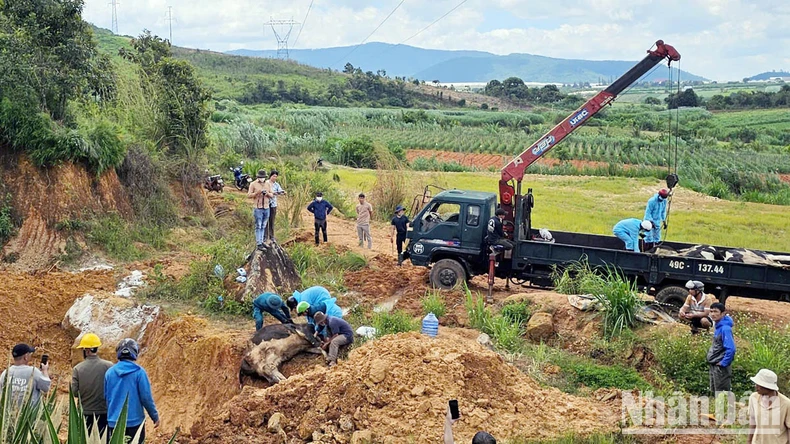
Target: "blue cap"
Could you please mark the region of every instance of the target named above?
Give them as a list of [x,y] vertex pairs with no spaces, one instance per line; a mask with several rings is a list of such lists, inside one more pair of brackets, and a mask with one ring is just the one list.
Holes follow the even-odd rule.
[[281,307],[283,303],[282,298],[278,295],[273,293],[269,293],[269,295],[267,298],[267,302],[269,306],[276,309]]
[[397,207],[396,205],[395,211],[396,213],[400,211],[405,210],[405,209],[402,205],[398,205]]

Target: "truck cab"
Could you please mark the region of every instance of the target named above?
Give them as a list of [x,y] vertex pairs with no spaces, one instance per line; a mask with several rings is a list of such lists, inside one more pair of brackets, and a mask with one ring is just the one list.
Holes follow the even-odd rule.
[[417,214],[412,222],[412,229],[408,234],[409,241],[406,252],[412,263],[419,266],[431,266],[431,282],[439,288],[450,289],[463,284],[470,276],[487,272],[487,253],[485,243],[488,220],[493,217],[496,209],[496,195],[491,193],[461,190],[447,190],[438,194]]

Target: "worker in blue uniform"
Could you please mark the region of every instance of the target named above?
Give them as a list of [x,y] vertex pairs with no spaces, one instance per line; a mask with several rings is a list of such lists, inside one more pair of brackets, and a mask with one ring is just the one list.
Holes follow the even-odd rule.
[[648,220],[640,220],[635,218],[623,219],[615,225],[613,229],[613,234],[623,241],[627,250],[636,252],[640,252],[639,239],[652,230],[653,226],[652,222]]
[[648,251],[661,241],[661,233],[662,225],[665,226],[667,205],[667,198],[670,192],[666,189],[662,189],[648,200],[645,212],[644,219],[652,222],[654,228],[648,232],[644,239],[644,250]]

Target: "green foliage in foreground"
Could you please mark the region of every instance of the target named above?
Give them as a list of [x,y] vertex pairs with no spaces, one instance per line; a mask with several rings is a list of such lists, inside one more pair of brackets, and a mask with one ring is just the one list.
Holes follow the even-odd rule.
[[446,314],[446,304],[440,290],[433,289],[435,290],[427,290],[425,296],[421,300],[424,314],[433,313],[438,319]]
[[373,317],[372,325],[376,330],[376,336],[380,337],[385,335],[394,334],[412,331],[419,331],[421,326],[420,321],[414,318],[407,312],[400,310],[396,310],[392,312],[383,312],[375,313]]

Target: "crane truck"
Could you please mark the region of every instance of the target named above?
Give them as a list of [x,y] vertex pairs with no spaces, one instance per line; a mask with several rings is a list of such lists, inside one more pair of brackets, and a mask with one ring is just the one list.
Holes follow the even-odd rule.
[[[535,202],[531,187],[522,195],[522,182],[526,169],[586,122],[631,85],[662,61],[678,61],[681,55],[671,46],[659,40],[647,56],[614,82],[582,105],[502,168],[499,184],[499,201],[494,193],[469,191],[453,189],[440,192],[427,202],[414,218],[405,254],[413,265],[431,267],[430,280],[434,287],[444,289],[454,288],[475,275],[489,274],[489,295],[495,276],[516,283],[549,288],[553,286],[552,272],[585,258],[592,267],[616,267],[644,291],[655,296],[658,301],[677,306],[682,305],[687,294],[684,284],[689,280],[699,280],[722,302],[731,294],[762,299],[790,301],[790,270],[771,266],[652,254],[624,250],[622,242],[617,237],[569,232],[552,231],[553,242],[546,242],[532,226],[532,214]],[[504,230],[515,246],[511,251],[502,252],[486,246],[487,222],[499,207],[505,211]],[[694,245],[665,241],[663,245],[681,250]],[[676,174],[669,174],[666,180],[670,191],[679,182]]]

